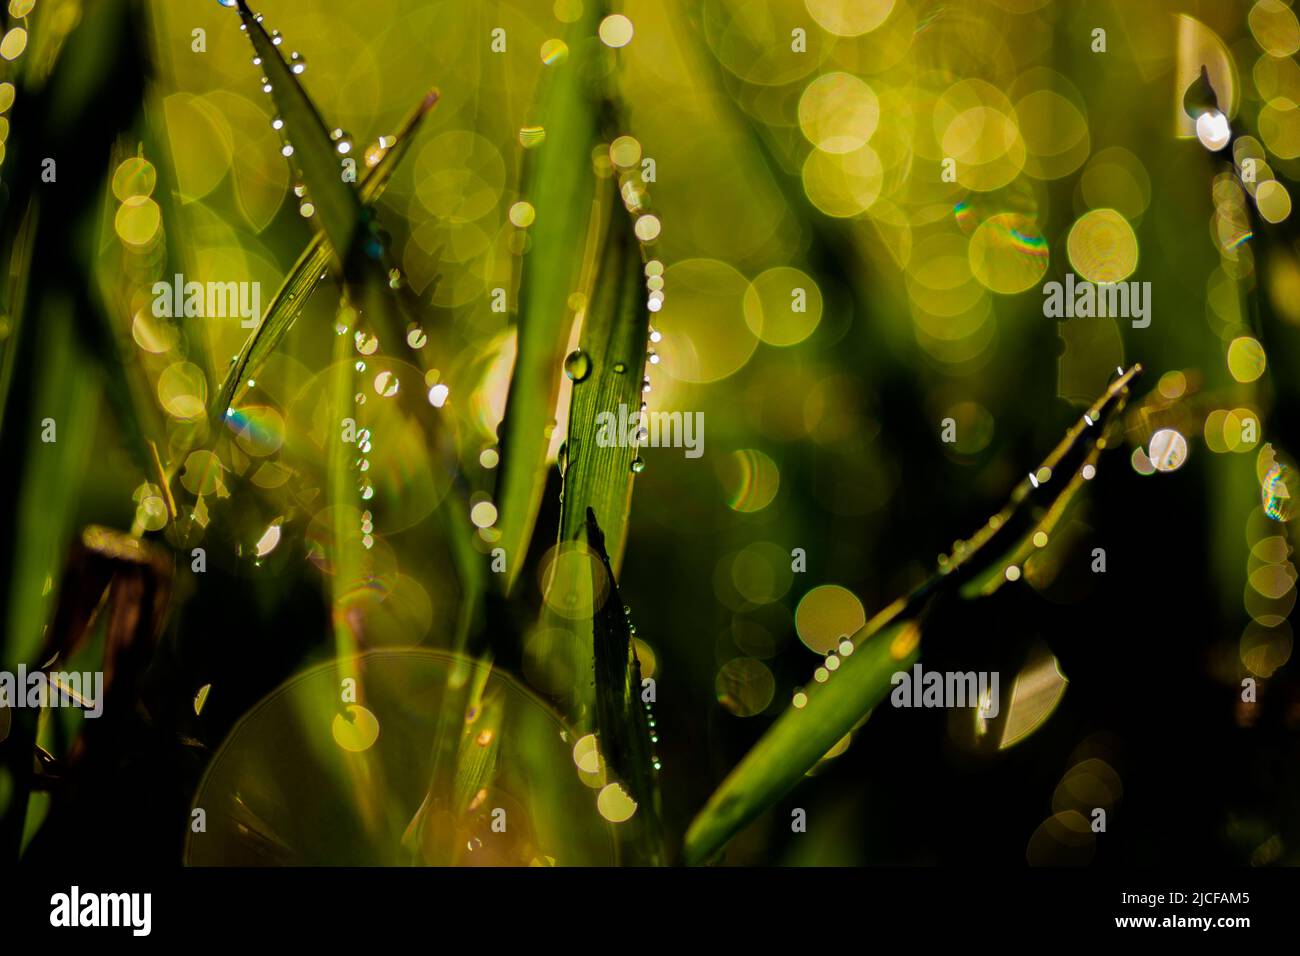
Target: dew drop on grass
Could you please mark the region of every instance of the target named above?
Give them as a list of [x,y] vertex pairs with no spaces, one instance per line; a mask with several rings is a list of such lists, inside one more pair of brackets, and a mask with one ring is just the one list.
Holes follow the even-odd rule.
[[273,129],[278,130],[282,129],[284,125],[284,122],[282,118],[276,115],[271,121],[271,125]]
[[638,455],[631,461],[631,469],[633,473],[640,474],[645,470],[646,465],[644,460]]
[[300,75],[305,72],[306,66],[306,61],[299,52],[293,51],[290,56],[290,68],[293,73]]
[[621,362],[616,362],[613,367],[613,371],[618,374],[622,374],[626,372],[627,367],[625,363]]
[[336,128],[330,132],[331,141],[333,142],[336,150],[340,155],[345,155],[351,152],[354,144],[351,136],[346,132],[340,128]]
[[362,330],[358,330],[354,336],[354,342],[357,352],[363,355],[371,355],[375,353],[379,346],[379,341],[376,335],[366,332]]
[[421,349],[426,345],[428,340],[427,335],[421,327],[415,327],[410,330],[407,335],[407,343],[410,348],[415,349]]
[[279,30],[271,30],[270,35],[271,41],[274,45],[279,46],[283,42],[283,38]]
[[586,352],[581,349],[577,349],[570,353],[564,361],[564,367],[567,377],[576,383],[584,381],[590,375],[592,364],[590,358]]

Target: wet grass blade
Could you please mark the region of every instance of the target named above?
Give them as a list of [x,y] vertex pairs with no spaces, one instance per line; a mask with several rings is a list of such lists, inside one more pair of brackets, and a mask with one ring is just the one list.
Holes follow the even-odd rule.
[[[257,328],[251,333],[214,396],[209,408],[209,416],[214,425],[218,424],[243,391],[243,383],[255,376],[289,331],[330,267],[332,252],[322,233],[314,236],[270,302]],[[431,91],[404,124],[393,145],[387,148],[374,167],[362,174],[360,185],[361,201],[368,209],[378,200],[424,118],[438,100],[437,91]]]
[[[642,290],[640,253],[629,215],[606,195],[605,206],[609,212],[600,265],[582,322],[580,344],[586,376],[574,383],[563,462],[564,484],[560,537],[562,541],[579,538],[588,523],[587,512],[593,511],[608,544],[611,566],[618,572],[626,537],[637,448],[635,442],[608,439],[627,437],[629,414],[639,416],[650,318]],[[606,179],[601,185],[604,193],[612,193],[612,181]]]
[[853,649],[829,681],[809,689],[804,707],[793,707],[779,718],[721,784],[688,829],[685,840],[685,862],[698,865],[714,857],[737,832],[783,796],[886,695],[893,672],[909,668],[919,653],[920,623],[930,602],[942,592],[958,591],[968,597],[990,592],[1005,575],[1008,560],[1022,553],[1033,533],[1047,522],[1055,523],[1086,481],[1082,473],[1107,445],[1106,432],[1123,410],[1131,382],[1141,373],[1141,365],[1121,373],[1040,465],[1015,487],[1006,506],[966,542],[961,542],[936,575],[877,615],[852,637]]
[[692,865],[708,861],[735,833],[792,788],[843,737],[886,696],[893,672],[912,667],[919,645],[919,627],[913,622],[895,622],[865,641],[846,659],[831,680],[810,690],[803,708],[792,708],[782,715],[738,764],[689,827],[685,840],[685,861]]
[[546,454],[553,425],[565,349],[573,316],[567,302],[578,277],[592,193],[591,149],[596,137],[596,111],[588,83],[589,64],[599,50],[593,47],[600,4],[586,4],[584,16],[570,28],[568,60],[548,68],[540,100],[539,121],[546,131],[545,141],[526,156],[532,163],[525,176],[526,196],[534,204],[535,220],[530,229],[531,250],[524,256],[519,291],[517,356],[500,433],[502,438],[501,471],[497,489],[499,544],[507,554],[505,589],[510,590],[524,562],[545,486]]
[[586,541],[601,561],[610,586],[603,604],[592,614],[597,728],[602,757],[637,805],[637,813],[619,830],[630,858],[624,861],[637,865],[661,865],[664,861],[658,782],[652,756],[649,719],[641,698],[641,672],[628,620],[606,549],[605,539],[592,508],[585,509]]
[[285,138],[293,147],[292,160],[301,172],[303,182],[316,210],[315,216],[341,266],[346,259],[362,221],[362,206],[359,192],[343,179],[339,154],[319,113],[276,46],[244,0],[239,0],[238,12],[271,88],[270,94],[284,125]]

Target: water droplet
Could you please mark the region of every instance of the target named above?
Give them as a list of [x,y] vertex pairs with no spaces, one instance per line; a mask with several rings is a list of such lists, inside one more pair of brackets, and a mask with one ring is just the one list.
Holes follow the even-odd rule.
[[659,364],[660,358],[656,351],[650,349],[649,354],[649,362],[652,364]]
[[354,336],[354,342],[357,352],[363,355],[371,355],[375,353],[379,346],[379,341],[376,335],[361,330],[357,330]]
[[303,218],[310,218],[314,215],[315,209],[314,204],[308,200],[303,200],[300,204],[299,208],[300,214]]
[[366,369],[366,362],[359,360],[355,364],[356,371],[360,372],[364,372]]
[[350,153],[354,145],[351,136],[340,128],[336,128],[330,132],[330,138],[335,145],[335,149],[339,154],[344,155]]
[[389,283],[389,287],[393,289],[398,289],[402,287],[403,279],[400,269],[395,267],[389,271],[388,275]]
[[421,349],[427,344],[428,338],[423,329],[419,327],[415,327],[410,330],[407,335],[407,343],[410,348],[415,349]]
[[284,125],[284,122],[282,118],[276,115],[271,121],[271,125],[273,129],[278,130],[282,129]]
[[281,151],[283,156],[288,157],[294,154],[294,148],[290,143],[285,143]]
[[306,68],[306,62],[299,52],[295,51],[290,54],[290,68],[293,73],[298,74],[304,73]]
[[293,186],[294,195],[300,198],[306,195],[306,188],[304,184],[298,183]]
[[564,367],[567,377],[576,383],[584,381],[590,375],[592,364],[590,358],[581,348],[569,353],[564,362]]
[[262,66],[262,58],[259,56],[254,56],[252,59],[252,64],[255,66]]
[[622,362],[616,362],[613,367],[613,371],[618,374],[622,374],[626,372],[626,364]]
[[270,35],[271,41],[274,45],[279,46],[283,42],[283,38],[279,30],[271,30]]
[[566,474],[568,462],[568,445],[567,440],[562,442],[557,454],[557,463],[561,477]]
[[644,460],[638,455],[631,461],[631,469],[633,473],[640,474],[645,470],[646,465]]

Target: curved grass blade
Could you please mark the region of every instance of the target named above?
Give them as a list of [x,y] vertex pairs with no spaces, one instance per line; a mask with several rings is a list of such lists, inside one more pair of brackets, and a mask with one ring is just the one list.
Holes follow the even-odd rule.
[[362,221],[362,205],[358,191],[342,178],[339,153],[331,142],[325,123],[279,50],[244,0],[239,0],[238,12],[271,87],[270,94],[283,121],[286,138],[293,146],[292,158],[302,173],[303,181],[316,209],[316,218],[326,237],[340,266],[346,261]]
[[588,525],[588,512],[593,510],[608,542],[612,569],[618,572],[625,543],[637,451],[636,442],[624,441],[630,414],[639,417],[650,319],[641,290],[641,258],[630,217],[609,198],[613,181],[607,180],[600,185],[608,223],[601,231],[604,239],[601,260],[582,320],[580,346],[588,371],[585,378],[574,382],[563,465],[564,491],[560,527],[560,540],[576,540]]
[[997,577],[1004,577],[1006,555],[1019,555],[1028,537],[1046,521],[1055,522],[1085,482],[1082,473],[1106,446],[1105,432],[1123,410],[1130,384],[1142,370],[1137,364],[1116,379],[1039,466],[1015,487],[1006,506],[967,541],[958,544],[951,559],[933,577],[877,615],[852,637],[853,649],[830,680],[809,690],[805,706],[789,710],[779,718],[721,784],[688,829],[685,840],[685,862],[698,865],[712,858],[737,832],[794,787],[811,767],[885,696],[893,672],[908,669],[919,651],[920,621],[930,603],[940,592],[958,590],[968,597],[993,590]]
[[[256,376],[264,362],[275,350],[293,325],[330,266],[331,249],[323,235],[319,233],[314,236],[270,302],[257,328],[251,333],[214,396],[208,414],[214,426],[222,419],[241,394],[243,383]],[[406,121],[396,137],[396,142],[386,148],[374,167],[367,169],[360,181],[361,201],[367,209],[377,202],[425,116],[438,101],[439,93],[432,89]]]
[[529,158],[537,161],[526,173],[527,193],[536,210],[529,251],[523,261],[519,292],[517,356],[500,431],[502,439],[501,470],[497,488],[499,544],[508,555],[504,586],[508,593],[521,570],[541,502],[546,476],[546,454],[554,421],[563,357],[573,316],[567,304],[579,271],[592,193],[591,149],[596,137],[596,110],[588,79],[590,62],[600,51],[593,44],[600,4],[586,4],[584,16],[570,28],[568,60],[551,67],[541,94],[539,121],[546,131],[546,139]]

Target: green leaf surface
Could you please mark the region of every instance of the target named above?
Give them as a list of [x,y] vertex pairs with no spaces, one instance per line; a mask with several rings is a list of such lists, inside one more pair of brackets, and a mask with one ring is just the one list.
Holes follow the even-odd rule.
[[618,572],[626,539],[637,447],[627,440],[629,414],[639,416],[650,318],[642,290],[641,258],[629,215],[615,202],[608,205],[612,214],[591,299],[583,318],[580,344],[588,374],[574,383],[563,463],[564,493],[561,515],[560,540],[578,539],[587,523],[587,511],[593,511],[608,545],[613,571]]
[[499,545],[507,553],[506,591],[510,589],[521,570],[539,510],[546,477],[546,455],[553,426],[563,359],[573,315],[568,303],[582,263],[592,192],[591,150],[596,136],[596,113],[587,74],[599,49],[593,45],[600,5],[587,3],[583,17],[569,28],[567,59],[548,68],[542,87],[538,117],[547,139],[526,157],[531,163],[525,174],[525,194],[535,208],[535,220],[530,229],[530,251],[524,256],[519,291],[517,355],[500,432],[502,439],[501,470],[497,491]]

